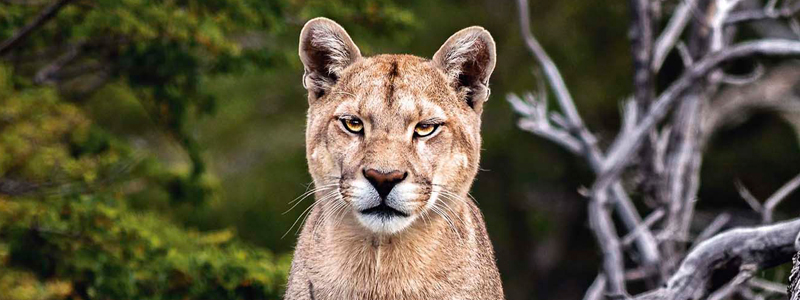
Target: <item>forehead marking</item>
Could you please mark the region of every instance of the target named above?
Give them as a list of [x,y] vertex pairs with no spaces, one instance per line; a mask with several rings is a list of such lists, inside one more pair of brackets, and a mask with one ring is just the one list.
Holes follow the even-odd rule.
[[395,78],[399,75],[398,68],[398,64],[396,60],[392,60],[389,73],[387,74],[388,80],[388,87],[386,97],[387,105],[391,106],[393,101],[395,90],[395,82],[394,84]]

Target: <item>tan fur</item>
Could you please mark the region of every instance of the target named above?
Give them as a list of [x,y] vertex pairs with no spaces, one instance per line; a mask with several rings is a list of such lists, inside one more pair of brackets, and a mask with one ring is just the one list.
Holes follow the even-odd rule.
[[[345,30],[329,19],[319,18],[308,22],[301,33],[300,56],[305,66],[304,84],[309,90],[309,106],[306,139],[309,170],[317,187],[316,201],[298,239],[285,299],[504,299],[491,243],[488,237],[482,215],[467,193],[477,172],[480,153],[480,115],[483,103],[488,97],[488,80],[495,63],[494,43],[488,32],[477,26],[455,33],[430,60],[408,55],[381,55],[363,58]],[[385,171],[399,170],[409,173],[390,201],[410,214],[408,225],[390,223],[387,232],[367,226],[357,218],[358,206],[373,200],[362,172],[367,168]],[[437,133],[426,138],[415,137],[412,132],[417,124],[430,119],[443,120]],[[356,116],[365,122],[363,136],[345,131],[339,119],[343,115]]]

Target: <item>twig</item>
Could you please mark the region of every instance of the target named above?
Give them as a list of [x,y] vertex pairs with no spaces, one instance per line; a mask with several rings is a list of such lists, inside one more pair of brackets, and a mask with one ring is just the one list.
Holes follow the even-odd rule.
[[766,300],[764,296],[761,294],[756,294],[753,290],[748,287],[743,287],[742,285],[737,291],[738,295],[747,300]]
[[716,3],[714,12],[715,12],[710,23],[711,31],[712,30],[710,51],[714,52],[722,50],[725,43],[724,40],[725,36],[723,33],[726,23],[730,13],[742,0],[716,0],[715,3]]
[[585,294],[582,300],[603,300],[605,295],[605,287],[607,281],[605,275],[599,274],[594,281]]
[[734,183],[740,195],[751,208],[755,211],[760,213],[763,211],[763,207],[761,204],[744,185],[740,180],[736,180]]
[[722,229],[730,220],[731,216],[727,213],[722,213],[713,220],[711,224],[706,227],[696,238],[694,244],[696,245],[701,243],[711,237]]
[[778,10],[770,10],[767,8],[763,9],[743,11],[734,13],[726,20],[726,24],[733,24],[743,22],[764,20],[768,19],[791,18],[800,11],[800,2],[795,2],[790,6],[784,7]]
[[658,38],[656,42],[653,58],[653,63],[652,67],[655,72],[658,72],[662,66],[670,50],[674,47],[680,38],[681,34],[691,18],[693,9],[697,4],[697,0],[684,0],[676,9],[666,28]]
[[748,283],[749,287],[757,288],[771,293],[778,294],[786,295],[787,293],[785,285],[766,280],[756,277],[751,279]]
[[748,281],[752,278],[757,268],[755,265],[747,264],[741,266],[739,274],[732,279],[732,280],[716,291],[707,298],[709,300],[722,300],[727,298],[734,293],[739,286]]
[[765,201],[762,212],[762,219],[764,224],[768,224],[773,222],[773,214],[774,210],[785,198],[799,187],[800,187],[800,174],[799,174],[785,184],[777,191]]
[[42,12],[35,20],[19,30],[10,38],[0,44],[0,55],[3,55],[20,43],[36,29],[40,27],[52,18],[56,16],[59,11],[65,6],[75,0],[60,0],[45,8]]
[[622,239],[622,245],[627,246],[631,244],[639,234],[641,234],[646,229],[651,228],[653,224],[662,218],[665,214],[662,209],[658,209],[646,217],[642,224],[638,227],[631,231],[626,235]]
[[563,129],[550,125],[547,115],[547,111],[546,98],[537,100],[529,93],[527,93],[524,100],[514,94],[509,94],[506,98],[516,112],[524,117],[518,122],[518,126],[522,129],[543,137],[554,142],[559,144],[574,154],[579,155],[582,153],[582,146],[579,141]]

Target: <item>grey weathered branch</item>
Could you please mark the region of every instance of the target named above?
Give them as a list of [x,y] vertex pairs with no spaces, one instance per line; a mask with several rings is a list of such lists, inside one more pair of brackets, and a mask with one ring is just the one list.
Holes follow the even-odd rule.
[[694,241],[695,245],[700,243],[710,238],[715,234],[719,232],[730,220],[731,216],[727,213],[723,213],[718,216],[696,237]]
[[647,115],[630,134],[619,136],[612,145],[608,155],[603,165],[601,174],[593,187],[593,191],[605,191],[609,185],[617,181],[618,177],[622,171],[630,162],[629,157],[638,150],[648,132],[652,130],[668,113],[669,109],[692,84],[696,80],[705,76],[708,72],[717,67],[722,63],[731,60],[755,55],[794,56],[800,55],[800,42],[787,40],[758,40],[737,45],[709,55],[695,64],[692,68],[687,71],[658,97],[651,107]]
[[675,10],[672,17],[668,23],[666,28],[658,38],[654,50],[652,67],[655,72],[659,71],[671,49],[676,46],[682,33],[692,16],[692,10],[697,6],[697,0],[683,0]]
[[627,291],[625,283],[624,268],[624,260],[620,241],[612,220],[605,194],[591,199],[589,206],[589,223],[596,240],[603,254],[603,265],[604,273],[607,279],[606,290],[606,294],[616,297],[627,297]]
[[765,224],[773,223],[773,214],[774,210],[785,198],[799,187],[800,187],[800,173],[783,186],[766,200],[762,210],[762,219]]
[[[528,49],[541,66],[546,79],[553,90],[560,108],[563,113],[565,121],[570,128],[563,128],[575,137],[581,146],[580,154],[584,155],[592,169],[599,175],[604,158],[602,153],[596,144],[596,139],[585,126],[575,106],[574,101],[556,65],[534,37],[530,30],[529,10],[527,0],[517,0],[520,25],[520,31]],[[638,227],[641,222],[641,218],[621,184],[615,183],[611,190],[619,217],[629,231]],[[648,229],[637,237],[637,247],[641,253],[643,261],[649,265],[658,264],[660,257],[655,239]],[[511,102],[513,97],[508,97]]]
[[634,297],[639,300],[652,299],[700,299],[709,294],[709,282],[714,271],[719,267],[734,263],[740,266],[747,265],[752,265],[760,270],[787,262],[796,251],[793,243],[800,232],[800,218],[791,221],[765,226],[743,229],[734,229],[718,235],[700,244],[689,253],[665,287]]
[[605,298],[605,287],[607,283],[606,277],[601,272],[596,278],[585,294],[583,300],[601,300]]
[[30,35],[35,30],[57,15],[58,12],[65,6],[75,0],[60,0],[45,8],[42,12],[36,19],[19,30],[10,38],[0,44],[0,55],[3,55],[12,49]]
[[751,279],[747,282],[748,286],[769,292],[770,293],[786,295],[787,293],[786,284],[782,283],[778,283],[770,281],[756,277]]
[[726,21],[727,24],[734,24],[743,22],[764,20],[769,19],[790,18],[800,12],[800,2],[795,2],[792,4],[779,9],[770,9],[769,7],[762,9],[749,10],[732,13]]
[[651,1],[647,0],[630,0],[631,22],[630,30],[631,44],[631,52],[633,57],[634,77],[634,99],[638,103],[640,111],[646,111],[654,95],[654,87],[652,67],[653,61],[653,44],[654,34]]
[[625,246],[627,246],[634,242],[635,238],[640,234],[646,229],[648,229],[653,226],[654,223],[659,221],[663,217],[665,213],[662,209],[658,209],[646,217],[640,226],[631,231],[623,237],[621,242]]
[[722,300],[726,299],[736,292],[737,289],[743,284],[748,281],[753,277],[757,266],[750,264],[740,266],[740,273],[732,280],[716,291],[710,295],[707,299],[710,300]]
[[758,80],[746,86],[731,86],[724,89],[713,98],[707,114],[703,121],[703,144],[706,144],[713,134],[721,128],[742,123],[754,112],[761,111],[776,111],[781,116],[797,115],[800,111],[800,98],[795,92],[795,87],[800,85],[800,66],[795,62],[788,62],[780,66],[774,67]]
[[[653,45],[652,1],[630,0],[632,45],[634,60],[634,101],[625,104],[621,131],[605,154],[597,145],[595,138],[585,125],[558,69],[530,31],[527,0],[518,0],[521,31],[526,47],[538,61],[562,114],[547,111],[547,95],[506,96],[514,110],[522,116],[519,127],[557,143],[574,154],[584,156],[597,177],[592,187],[589,208],[590,227],[603,256],[602,271],[585,295],[585,299],[601,299],[605,297],[628,297],[626,284],[628,280],[656,279],[645,283],[659,285],[666,279],[666,286],[636,297],[640,299],[723,299],[735,294],[757,296],[746,284],[757,270],[785,261],[794,250],[794,237],[800,237],[800,219],[771,226],[736,230],[717,234],[730,220],[729,214],[721,214],[698,236],[687,256],[685,249],[692,240],[689,233],[697,194],[702,153],[710,135],[736,113],[722,114],[719,107],[741,111],[750,107],[737,104],[711,104],[708,99],[717,93],[721,83],[757,86],[767,78],[762,65],[746,76],[729,76],[722,71],[722,64],[733,60],[760,55],[783,56],[800,56],[800,40],[766,39],[732,45],[736,32],[729,20],[743,0],[713,0],[699,12],[700,0],[684,0],[672,15],[666,28]],[[648,169],[639,172],[658,185],[658,208],[643,222],[622,185],[621,174],[632,162],[643,162],[652,165],[653,176],[647,176]],[[685,72],[654,100],[647,95],[654,90],[648,80],[657,74],[669,52],[676,47],[684,63]],[[710,286],[711,275],[721,266],[740,268],[740,274],[723,287]],[[632,254],[631,258],[640,265],[626,271],[624,251],[634,240],[640,255]],[[771,212],[796,186],[788,184],[786,188],[779,190],[770,210],[754,205],[761,213]],[[611,203],[628,231],[621,240],[611,216]],[[657,127],[668,114],[674,120],[662,130]],[[679,41],[689,24],[693,24],[687,42]],[[666,258],[648,265],[649,248],[653,256]],[[774,18],[774,0],[763,10]],[[646,141],[652,141],[652,151],[641,150]],[[652,234],[652,230],[660,230],[657,241]]]

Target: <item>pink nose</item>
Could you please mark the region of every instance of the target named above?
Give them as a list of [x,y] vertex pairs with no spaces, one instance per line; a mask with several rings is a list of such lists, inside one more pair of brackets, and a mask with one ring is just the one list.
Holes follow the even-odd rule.
[[408,173],[399,171],[393,171],[386,173],[373,169],[369,169],[362,171],[365,177],[372,185],[376,190],[381,198],[381,199],[385,199],[388,194],[390,193],[394,186],[402,181],[407,177]]

